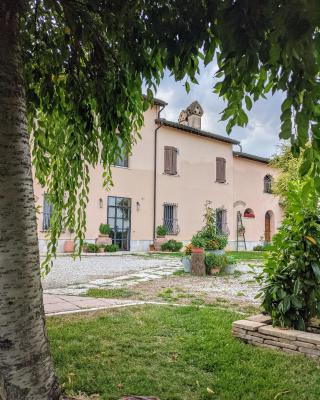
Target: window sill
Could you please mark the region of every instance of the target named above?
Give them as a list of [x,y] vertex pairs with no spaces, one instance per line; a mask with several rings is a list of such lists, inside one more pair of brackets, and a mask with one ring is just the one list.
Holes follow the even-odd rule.
[[226,182],[215,181],[215,183],[226,185],[229,185],[229,183],[225,181]]
[[162,175],[174,177],[180,177],[180,175],[178,174],[172,174],[162,173]]
[[112,165],[112,167],[122,169],[129,170],[132,168],[122,166]]

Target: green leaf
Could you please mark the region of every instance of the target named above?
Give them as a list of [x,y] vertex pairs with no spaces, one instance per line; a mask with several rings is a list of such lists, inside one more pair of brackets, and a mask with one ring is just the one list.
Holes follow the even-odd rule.
[[320,281],[320,269],[319,265],[314,262],[310,264],[312,265],[311,266],[315,276],[318,282]]
[[245,101],[247,110],[249,110],[249,112],[252,108],[252,101],[249,96],[245,96]]
[[307,160],[304,160],[299,169],[300,174],[302,177],[306,175],[309,171],[312,165],[312,163],[309,159],[305,159]]
[[189,93],[190,91],[190,85],[187,80],[185,83],[186,92]]

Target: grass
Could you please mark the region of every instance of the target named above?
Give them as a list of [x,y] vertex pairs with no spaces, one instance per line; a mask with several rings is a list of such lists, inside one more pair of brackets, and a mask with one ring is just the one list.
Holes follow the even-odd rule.
[[91,288],[83,295],[88,297],[107,298],[116,298],[114,299],[121,298],[127,298],[132,296],[136,294],[136,293],[125,288],[102,289],[93,288]]
[[115,400],[126,394],[157,396],[162,400],[298,400],[319,400],[320,385],[319,365],[311,359],[279,353],[265,349],[256,348],[234,339],[231,335],[231,321],[244,317],[231,311],[219,310],[212,307],[190,307],[146,306],[141,307],[110,310],[97,314],[79,315],[48,319],[48,330],[57,373],[63,386],[70,395],[81,392],[90,395],[96,393],[100,395],[102,400]]
[[262,260],[264,259],[264,255],[267,253],[264,251],[227,251],[226,254],[233,257],[235,261]]

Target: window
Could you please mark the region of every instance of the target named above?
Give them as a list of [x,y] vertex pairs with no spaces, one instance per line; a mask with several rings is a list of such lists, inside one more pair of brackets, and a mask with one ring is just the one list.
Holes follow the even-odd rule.
[[177,222],[177,206],[178,205],[174,204],[165,203],[164,206],[164,211],[163,224],[167,229],[168,234],[171,235],[175,235],[179,233],[179,228]]
[[226,160],[223,158],[217,157],[216,160],[216,182],[223,183],[227,182],[226,181]]
[[272,183],[273,179],[271,175],[266,175],[264,178],[264,192],[267,193],[272,193]]
[[254,211],[250,208],[246,208],[248,209],[245,209],[244,213],[243,217],[244,215],[244,218],[255,218],[255,216]]
[[43,211],[42,230],[44,231],[48,231],[50,227],[50,223],[53,210],[53,204],[49,202],[48,197],[45,193],[44,197],[43,206]]
[[218,234],[224,234],[224,235],[228,234],[227,219],[227,210],[225,209],[216,209],[216,229]]
[[167,174],[172,175],[176,175],[177,173],[177,148],[169,146],[165,146],[164,149],[164,173]]
[[128,154],[126,153],[126,149],[123,147],[122,146],[123,142],[121,136],[119,135],[117,136],[118,142],[118,146],[121,147],[120,154],[117,158],[115,162],[115,166],[126,167],[127,169],[128,165]]

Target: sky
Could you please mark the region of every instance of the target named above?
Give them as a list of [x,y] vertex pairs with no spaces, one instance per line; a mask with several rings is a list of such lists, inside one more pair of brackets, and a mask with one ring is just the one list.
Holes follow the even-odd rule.
[[[201,122],[203,130],[226,136],[225,121],[220,121],[220,112],[224,109],[225,105],[224,101],[217,96],[213,91],[213,87],[216,82],[214,75],[217,70],[217,66],[214,62],[205,67],[201,64],[200,71],[200,75],[197,79],[199,83],[198,85],[190,83],[191,89],[189,93],[185,92],[184,81],[177,82],[167,73],[164,77],[155,96],[169,103],[161,114],[162,117],[172,121],[177,122],[180,111],[187,108],[193,101],[197,100],[205,111]],[[255,103],[248,114],[249,122],[246,128],[234,127],[230,137],[239,140],[241,143],[243,152],[249,153],[265,157],[269,157],[276,153],[279,142],[278,136],[280,128],[280,114],[281,104],[284,98],[283,93],[277,93],[273,96],[269,96],[267,100],[260,100]],[[236,151],[240,149],[235,148]]]

